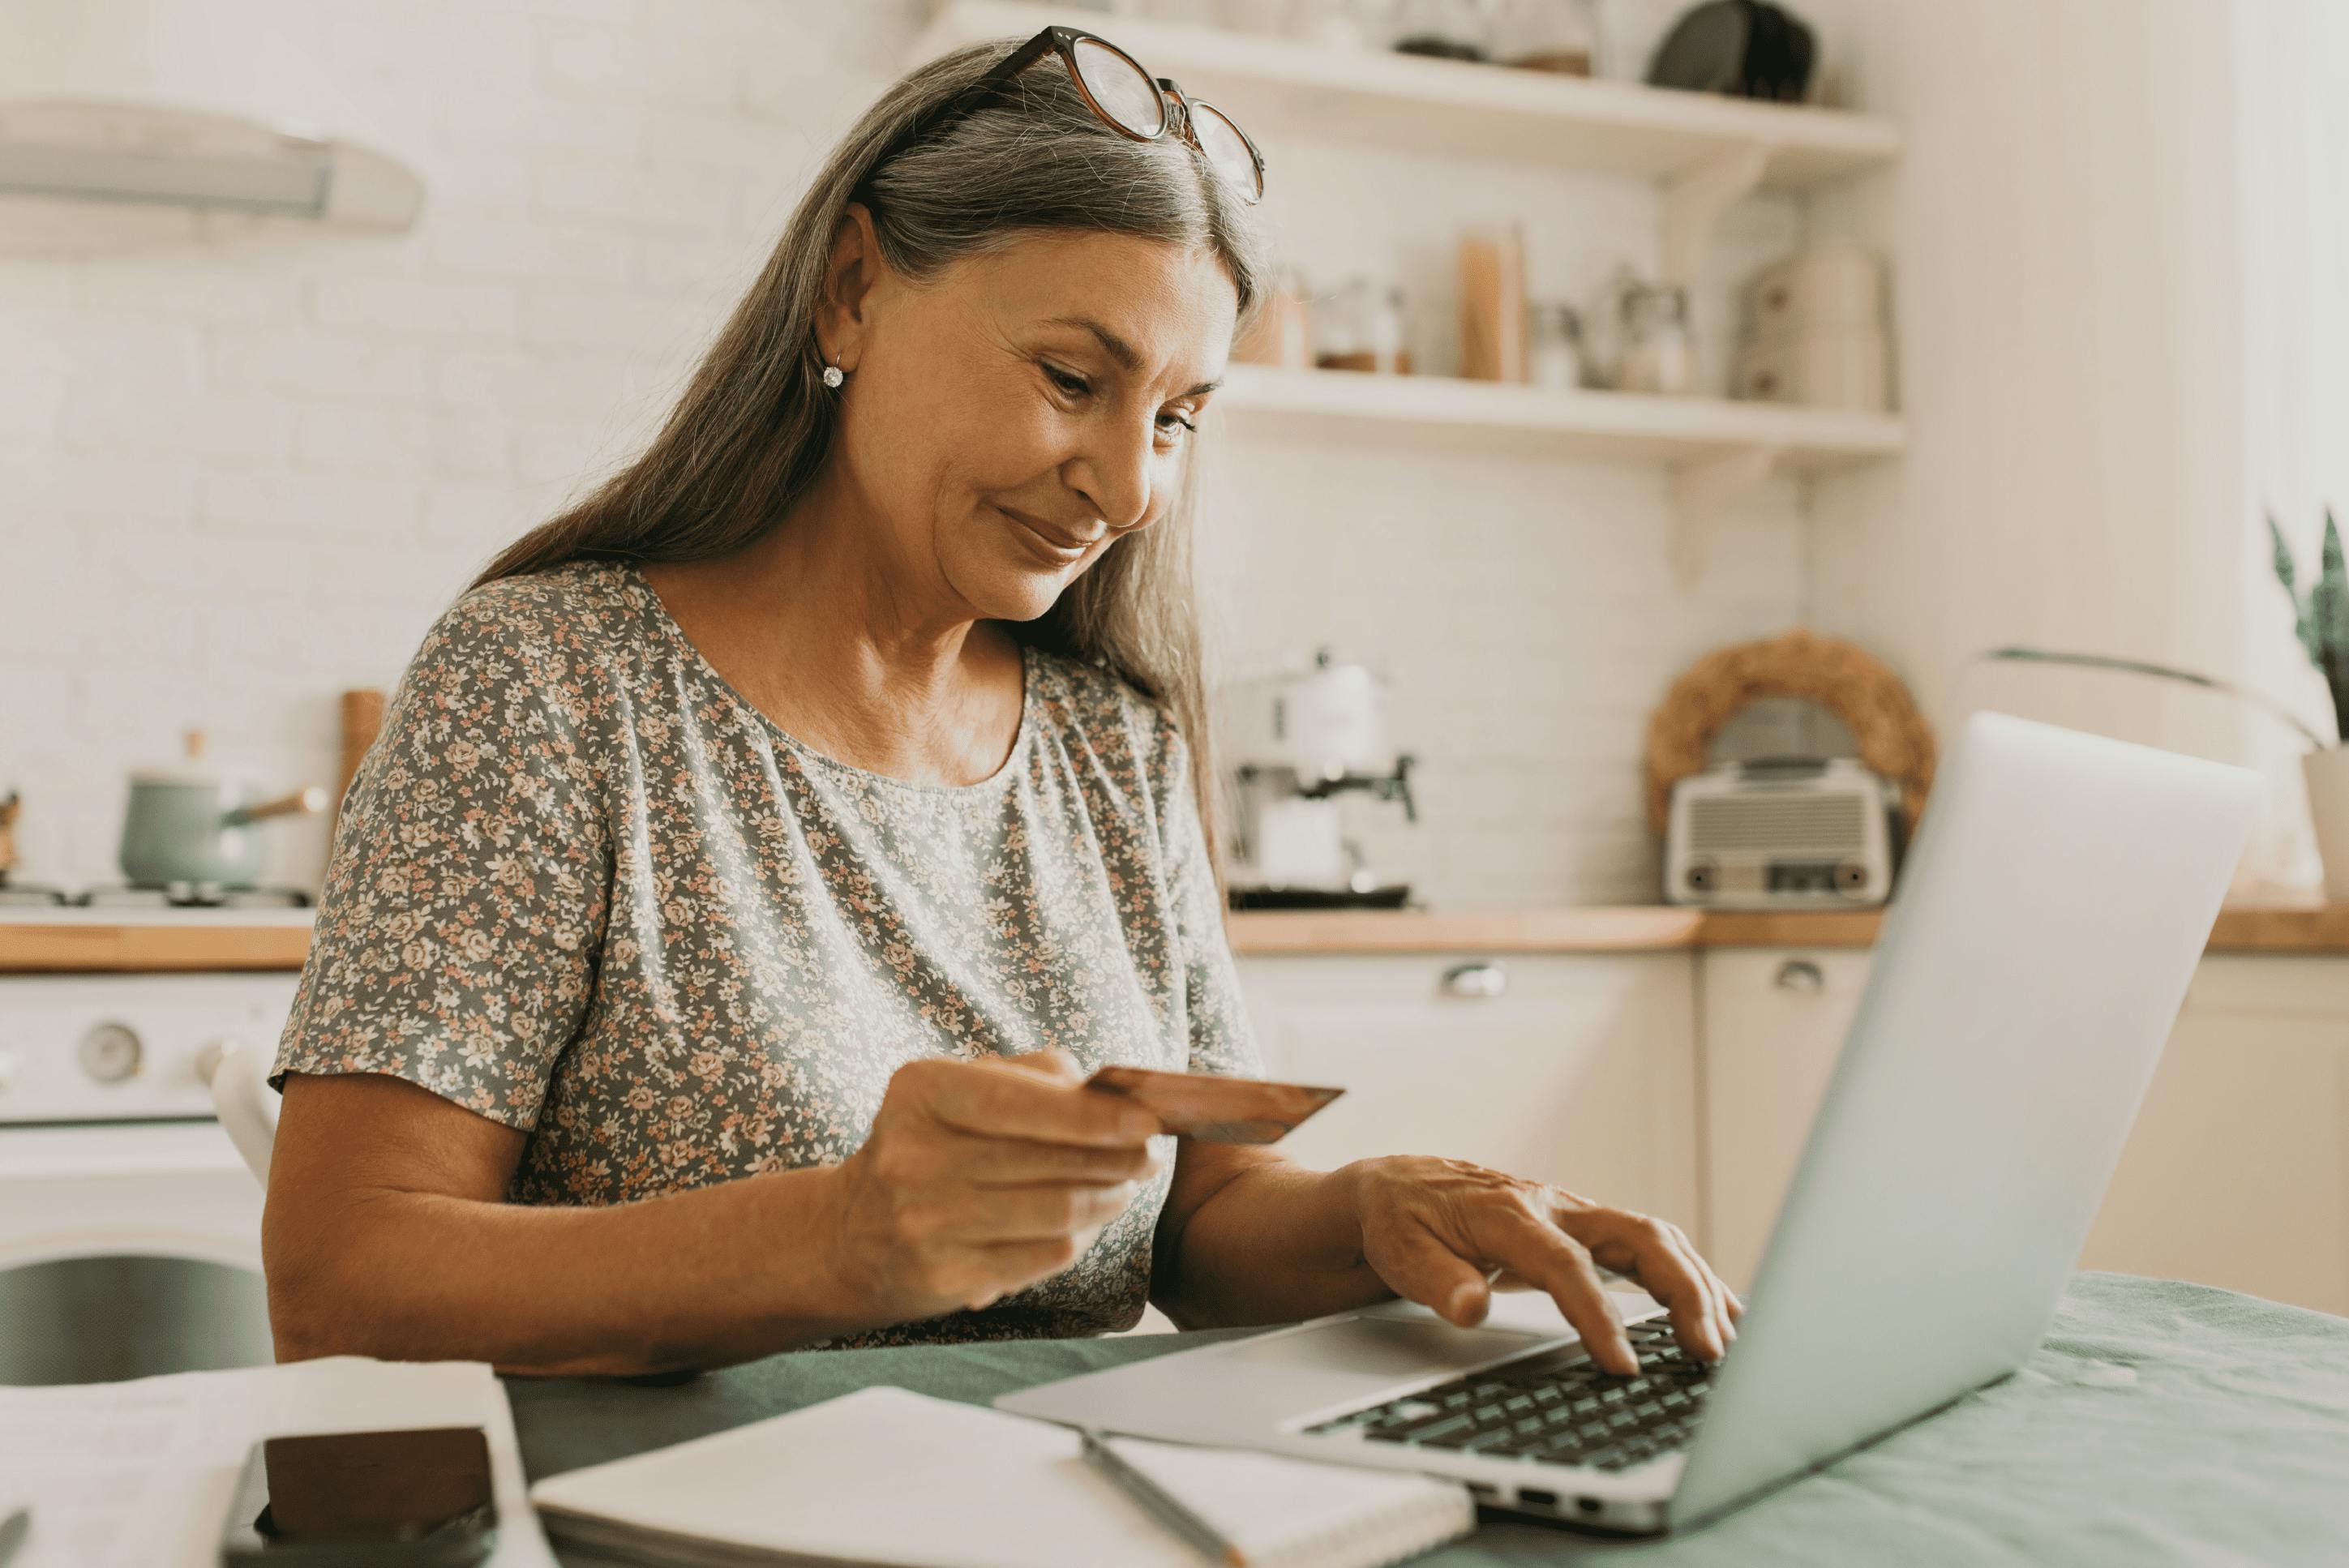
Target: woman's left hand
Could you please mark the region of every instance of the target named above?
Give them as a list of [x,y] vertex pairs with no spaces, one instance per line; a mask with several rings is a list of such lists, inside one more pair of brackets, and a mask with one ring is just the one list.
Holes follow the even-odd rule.
[[1625,1275],[1667,1308],[1680,1346],[1692,1356],[1716,1360],[1733,1338],[1744,1305],[1713,1273],[1677,1226],[1658,1218],[1602,1205],[1556,1187],[1449,1159],[1395,1157],[1359,1161],[1344,1170],[1353,1184],[1363,1261],[1393,1290],[1464,1327],[1484,1320],[1495,1284],[1521,1284],[1548,1293],[1602,1369],[1628,1375],[1639,1363],[1598,1274],[1600,1268]]

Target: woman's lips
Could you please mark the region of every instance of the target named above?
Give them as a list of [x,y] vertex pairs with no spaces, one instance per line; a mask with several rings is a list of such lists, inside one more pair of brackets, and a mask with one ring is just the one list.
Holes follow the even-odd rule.
[[999,506],[998,510],[1016,524],[1031,540],[1034,550],[1060,564],[1070,564],[1083,558],[1098,541],[1073,543],[1024,515]]

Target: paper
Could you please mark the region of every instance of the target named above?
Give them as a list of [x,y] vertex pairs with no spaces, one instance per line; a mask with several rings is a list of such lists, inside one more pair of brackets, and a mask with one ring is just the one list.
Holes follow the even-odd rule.
[[1249,1563],[1384,1563],[1411,1556],[1474,1531],[1477,1518],[1471,1495],[1460,1482],[1402,1471],[1345,1467],[1291,1457],[1111,1436],[1102,1445],[1163,1493],[1177,1500]]
[[608,1522],[673,1537],[728,1542],[819,1561],[988,1568],[1201,1568],[1202,1559],[1083,1460],[1073,1429],[877,1386],[792,1414],[543,1480],[533,1494],[557,1532],[605,1550],[626,1540]]
[[502,1388],[488,1366],[472,1363],[399,1364],[338,1357],[280,1367],[176,1375],[122,1383],[51,1387],[0,1387],[0,1470],[9,1492],[30,1505],[32,1531],[10,1568],[216,1568],[222,1526],[250,1447],[264,1437],[425,1426],[479,1426],[488,1433],[500,1526],[493,1568],[553,1568],[554,1558],[529,1507],[512,1418]]

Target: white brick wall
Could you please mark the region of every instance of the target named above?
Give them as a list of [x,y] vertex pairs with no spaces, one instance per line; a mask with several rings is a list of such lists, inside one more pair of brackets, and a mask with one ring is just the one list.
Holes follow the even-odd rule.
[[[426,176],[426,213],[396,239],[323,237],[296,224],[16,201],[0,219],[0,780],[25,792],[24,874],[76,887],[110,879],[126,770],[171,755],[188,727],[267,784],[331,780],[340,688],[393,683],[424,627],[481,561],[640,442],[758,263],[815,160],[893,74],[918,18],[915,0],[281,0],[283,29],[338,75],[354,115]],[[1793,488],[1778,487],[1720,531],[1713,573],[1692,593],[1670,577],[1663,479],[1654,472],[1369,446],[1266,447],[1237,428],[1214,460],[1207,594],[1231,670],[1326,643],[1392,676],[1396,738],[1423,758],[1420,825],[1375,806],[1360,812],[1371,860],[1453,904],[1647,899],[1655,859],[1639,820],[1639,761],[1646,712],[1676,669],[1714,644],[1786,624],[1804,601],[1803,529]],[[1274,146],[1272,221],[1318,284],[1393,267],[1439,321],[1449,233],[1467,221],[1524,215],[1538,292],[1584,295],[1617,259],[1653,255],[1656,198],[1643,184],[1300,146]],[[1728,284],[1799,236],[1795,210],[1764,201],[1739,209],[1699,309],[1710,359],[1720,364]],[[275,875],[314,881],[324,840],[315,822],[280,832]]]

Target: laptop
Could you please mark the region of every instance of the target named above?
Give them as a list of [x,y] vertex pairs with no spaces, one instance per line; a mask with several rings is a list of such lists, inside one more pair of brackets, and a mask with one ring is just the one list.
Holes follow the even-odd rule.
[[1501,1511],[1639,1534],[1688,1527],[1926,1416],[2014,1371],[2040,1342],[2078,1256],[2258,811],[2262,789],[2253,772],[1992,713],[1969,717],[1941,772],[1878,944],[1871,976],[1772,1233],[1730,1355],[1711,1367],[1680,1355],[1659,1308],[1630,1323],[1643,1367],[1634,1379],[1599,1373],[1572,1336],[1487,1325],[1462,1330],[1410,1304],[1391,1303],[1022,1390],[995,1400],[1005,1410],[1094,1429],[1452,1476]]

